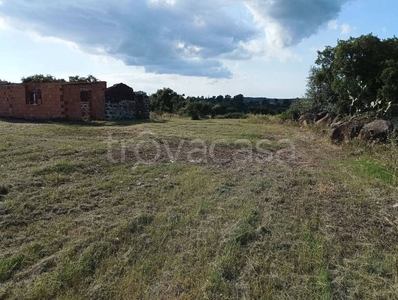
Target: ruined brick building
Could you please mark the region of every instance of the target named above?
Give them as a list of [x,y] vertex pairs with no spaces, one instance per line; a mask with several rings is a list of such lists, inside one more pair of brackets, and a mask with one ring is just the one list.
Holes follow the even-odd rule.
[[122,83],[106,89],[106,82],[96,82],[94,83],[38,83],[4,84],[0,85],[0,117],[10,117],[30,119],[60,119],[81,120],[85,119],[98,120],[111,120],[145,118],[149,118],[149,99],[145,93],[134,93],[133,89]]
[[119,83],[105,90],[105,120],[130,119],[145,119],[149,118],[149,98],[145,93],[141,92],[134,92],[132,88],[122,83]]

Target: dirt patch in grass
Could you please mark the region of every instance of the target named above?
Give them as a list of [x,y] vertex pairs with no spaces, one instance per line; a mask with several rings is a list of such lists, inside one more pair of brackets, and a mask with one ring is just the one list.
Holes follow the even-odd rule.
[[236,143],[229,143],[225,141],[216,141],[210,144],[200,140],[195,141],[171,139],[165,140],[159,140],[141,141],[141,142],[125,146],[114,147],[104,155],[104,159],[108,159],[111,162],[124,164],[128,164],[134,167],[141,165],[154,165],[168,163],[190,164],[213,168],[222,168],[243,170],[247,171],[257,165],[264,165],[264,167],[271,163],[284,163],[294,165],[296,161],[294,149],[291,144],[283,143],[262,142],[254,145],[245,141]]

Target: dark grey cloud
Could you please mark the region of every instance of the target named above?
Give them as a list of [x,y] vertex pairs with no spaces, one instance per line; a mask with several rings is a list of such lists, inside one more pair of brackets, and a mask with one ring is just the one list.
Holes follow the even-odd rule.
[[128,65],[143,66],[147,72],[162,74],[179,74],[189,76],[202,76],[212,78],[228,78],[233,75],[222,63],[221,59],[249,59],[253,54],[247,45],[254,40],[264,38],[264,30],[267,39],[284,47],[299,43],[302,39],[311,35],[323,24],[336,17],[346,0],[228,0],[121,0],[117,1],[99,0],[3,0],[0,10],[0,15],[8,19],[12,26],[37,32],[42,35],[55,37],[76,43],[85,51],[93,53],[100,50],[108,55],[118,58]]
[[316,33],[320,26],[337,17],[341,10],[343,5],[352,0],[247,0],[246,2],[253,12],[260,20],[264,27],[269,41],[276,43],[283,47],[291,46],[297,44],[305,38],[307,38]]

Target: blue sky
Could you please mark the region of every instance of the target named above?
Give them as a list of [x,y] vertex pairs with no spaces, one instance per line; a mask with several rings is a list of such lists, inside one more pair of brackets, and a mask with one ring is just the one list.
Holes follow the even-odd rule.
[[247,96],[286,97],[301,97],[305,92],[307,75],[310,67],[316,59],[316,51],[321,50],[327,45],[335,46],[337,40],[372,33],[382,38],[392,37],[398,33],[398,24],[395,20],[398,4],[391,0],[378,1],[372,0],[154,0],[121,0],[117,1],[101,0],[0,0],[0,78],[18,83],[22,77],[37,74],[48,74],[63,78],[73,75],[85,76],[90,74],[108,82],[108,86],[121,82],[150,94],[163,87],[169,87],[182,94],[198,96],[243,94]]

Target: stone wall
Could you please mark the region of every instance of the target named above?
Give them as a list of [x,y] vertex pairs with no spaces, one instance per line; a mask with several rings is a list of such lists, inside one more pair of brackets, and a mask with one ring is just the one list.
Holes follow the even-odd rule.
[[146,94],[142,92],[138,92],[137,94],[136,92],[136,108],[135,106],[136,112],[136,118],[139,119],[149,119],[150,117],[150,103],[149,98]]
[[134,112],[135,101],[129,100],[123,100],[119,102],[106,102],[105,105],[105,119],[108,120],[135,119],[135,110]]
[[85,118],[90,118],[91,116],[90,102],[86,101],[88,102],[81,102],[81,106],[82,116],[83,120]]
[[141,92],[135,93],[132,88],[122,83],[120,83],[108,88],[105,92],[105,119],[108,120],[133,119],[147,119],[150,117],[149,98],[145,93]]

